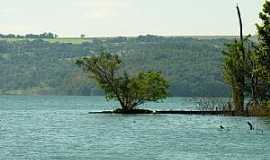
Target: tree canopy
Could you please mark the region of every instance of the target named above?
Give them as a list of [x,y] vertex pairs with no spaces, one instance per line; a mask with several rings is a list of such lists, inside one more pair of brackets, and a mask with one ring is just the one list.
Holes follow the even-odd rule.
[[128,112],[134,110],[137,106],[142,104],[147,101],[157,101],[166,98],[168,94],[168,83],[165,79],[160,72],[148,71],[150,72],[141,72],[136,75],[130,76],[124,71],[122,74],[119,69],[121,62],[118,55],[114,55],[106,53],[102,53],[97,56],[85,57],[81,58],[76,61],[76,64],[82,67],[85,72],[92,78],[96,80],[98,84],[104,91],[107,99],[113,99],[118,100],[122,108],[123,112]]
[[266,100],[270,100],[270,2],[266,0],[264,6],[263,4],[263,9],[261,13],[259,15],[262,22],[261,24],[257,24],[258,35],[258,39],[259,43],[256,56],[258,67],[256,71],[257,76],[264,88],[263,96]]
[[221,65],[223,61],[223,56],[221,52],[224,48],[224,44],[231,41],[232,37],[194,37],[192,38],[178,37],[141,36],[139,37],[94,38],[88,39],[86,38],[84,43],[80,43],[69,41],[65,42],[61,39],[43,40],[26,40],[0,40],[0,76],[0,94],[47,95],[104,95],[101,89],[97,87],[94,81],[89,81],[85,75],[74,63],[75,60],[83,56],[94,55],[94,53],[99,53],[102,48],[106,48],[108,52],[117,54],[122,59],[122,69],[126,70],[128,74],[138,74],[138,72],[157,70],[162,72],[170,82],[169,92],[171,96],[229,96],[229,87],[223,82]]
[[[262,106],[270,100],[270,35],[270,2],[266,1],[263,7],[263,11],[259,14],[263,24],[257,24],[258,34],[258,43],[251,41],[249,35],[244,39],[242,34],[240,36],[240,41],[236,40],[234,43],[230,43],[226,48],[224,52],[224,75],[225,81],[231,86],[232,90],[232,94],[235,110],[243,112],[245,108],[256,106]],[[244,94],[250,97],[250,101],[247,107],[244,107]],[[240,20],[240,31],[242,32],[241,19],[239,7],[237,7]]]

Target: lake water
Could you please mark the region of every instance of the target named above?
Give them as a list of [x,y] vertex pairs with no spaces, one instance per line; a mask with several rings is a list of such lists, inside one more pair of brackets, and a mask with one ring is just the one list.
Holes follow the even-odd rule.
[[[221,160],[225,159],[246,160],[266,160],[270,159],[270,118],[234,117],[212,116],[172,115],[92,115],[88,114],[89,111],[106,110],[118,107],[116,102],[106,102],[103,97],[62,97],[38,96],[34,97],[20,96],[0,96],[0,160],[7,160],[33,159],[44,160],[54,159],[71,160],[89,159],[98,160],[165,160],[206,159]],[[147,108],[158,109],[196,109],[198,99],[186,98],[170,98],[162,103],[148,103],[143,106]],[[248,130],[247,121],[251,121],[255,126],[257,130],[253,131]],[[220,125],[224,126],[226,130],[219,130]]]

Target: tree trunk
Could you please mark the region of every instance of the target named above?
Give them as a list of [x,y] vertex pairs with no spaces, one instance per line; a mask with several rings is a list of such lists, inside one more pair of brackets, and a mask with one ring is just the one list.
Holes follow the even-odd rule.
[[234,108],[235,111],[240,113],[244,111],[244,95],[243,88],[240,86],[235,86],[231,89],[233,90],[233,94],[232,92],[233,96]]
[[241,49],[243,62],[244,64],[241,72],[240,75],[236,75],[239,76],[239,77],[236,83],[236,86],[233,87],[233,101],[235,106],[235,110],[238,112],[243,112],[244,110],[244,96],[245,78],[245,54],[243,40],[243,35],[242,22],[241,13],[239,8],[237,4],[237,7],[236,7],[239,20],[240,31],[240,35]]

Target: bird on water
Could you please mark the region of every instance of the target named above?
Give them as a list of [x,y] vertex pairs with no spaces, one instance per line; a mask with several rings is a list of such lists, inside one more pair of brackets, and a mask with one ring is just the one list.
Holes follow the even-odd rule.
[[254,130],[254,128],[252,124],[250,124],[252,123],[248,121],[247,124],[249,125],[250,129],[250,130]]

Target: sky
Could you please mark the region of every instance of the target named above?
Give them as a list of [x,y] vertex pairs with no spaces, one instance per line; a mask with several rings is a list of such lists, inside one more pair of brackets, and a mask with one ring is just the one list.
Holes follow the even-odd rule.
[[166,36],[201,35],[238,35],[238,22],[237,13],[235,7],[238,2],[241,9],[243,20],[244,34],[255,34],[256,30],[255,23],[260,22],[258,15],[262,8],[263,0],[0,0],[0,33],[13,33],[18,34],[52,32],[57,34],[62,37],[79,37],[81,33],[89,37],[133,36],[144,35],[149,34]]

